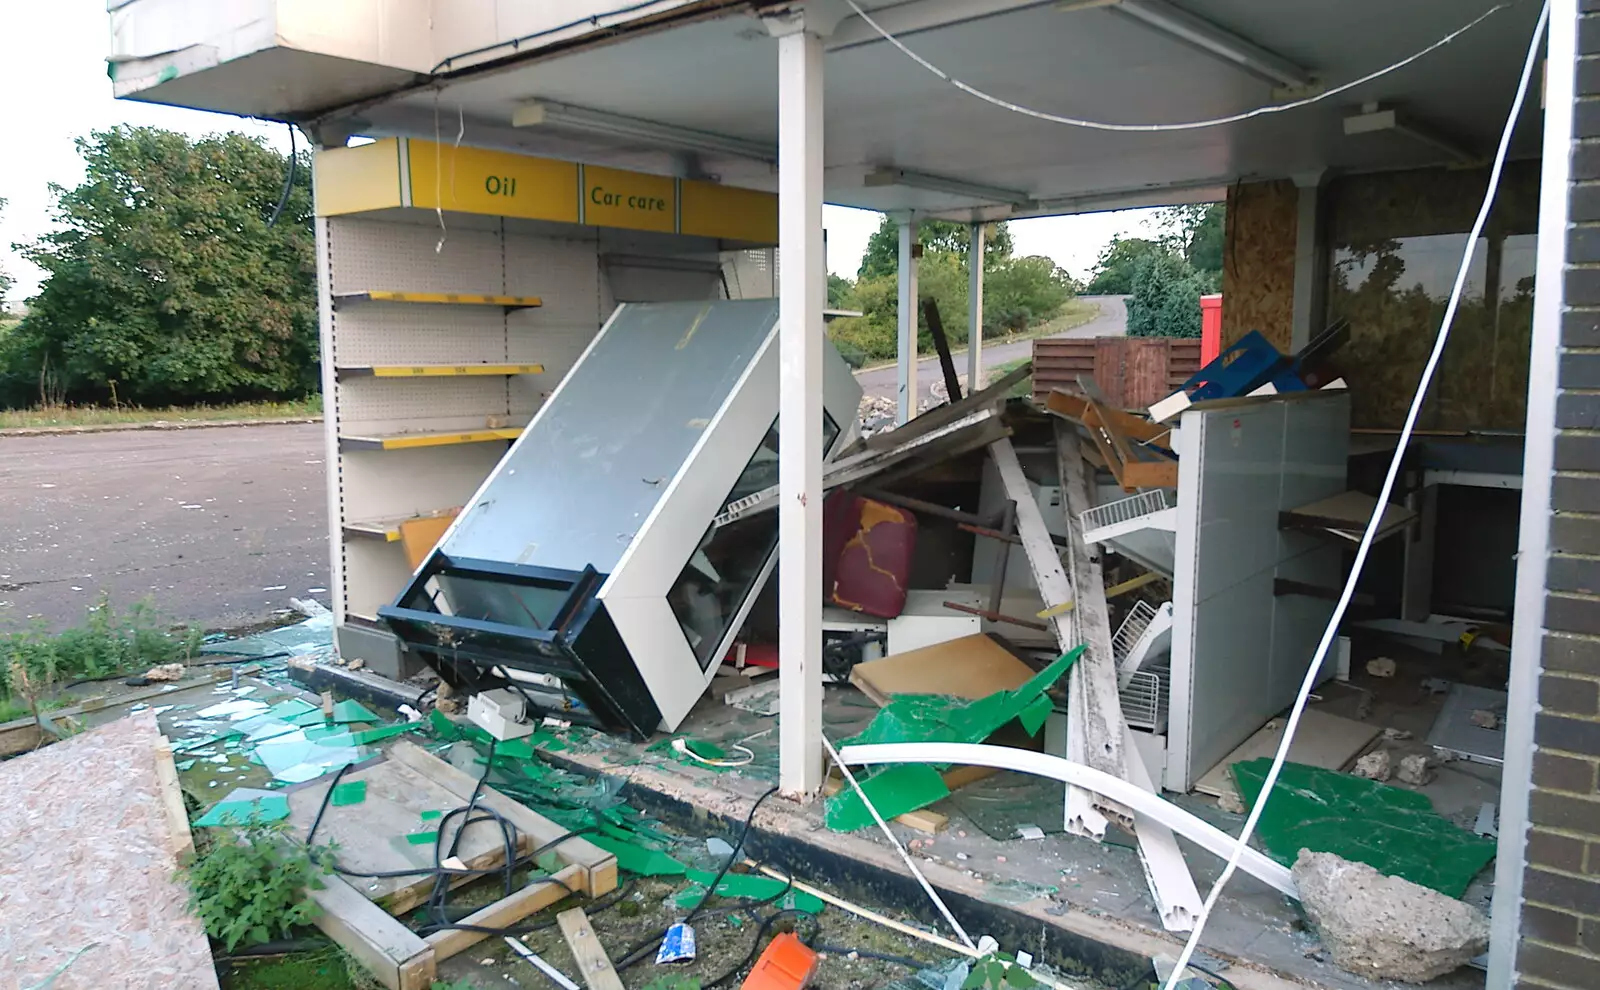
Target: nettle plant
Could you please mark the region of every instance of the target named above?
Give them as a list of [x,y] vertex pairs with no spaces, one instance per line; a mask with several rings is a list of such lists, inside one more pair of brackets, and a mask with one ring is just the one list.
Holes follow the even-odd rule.
[[1037,986],[1038,982],[1025,968],[1016,964],[1013,958],[999,954],[992,954],[973,961],[967,978],[962,985],[962,990],[1028,990]]
[[283,824],[252,823],[238,830],[219,830],[208,851],[182,872],[190,890],[189,907],[202,922],[208,936],[222,943],[230,953],[239,945],[264,944],[316,919],[319,909],[308,893],[323,887],[320,877],[331,872],[332,856],[317,857],[304,846],[292,840]]

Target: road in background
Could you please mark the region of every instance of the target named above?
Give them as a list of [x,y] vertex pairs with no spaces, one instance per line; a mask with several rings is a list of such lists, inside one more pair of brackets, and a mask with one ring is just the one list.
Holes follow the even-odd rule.
[[[1079,299],[1099,306],[1098,314],[1087,323],[1054,336],[1058,337],[1081,338],[1124,335],[1126,331],[1126,296],[1083,296]],[[895,398],[898,385],[898,372],[895,365],[888,366],[858,373],[857,378],[865,395]],[[983,354],[985,372],[1006,363],[1031,356],[1033,338],[1009,343],[985,344]],[[937,355],[920,359],[918,366],[918,385],[922,403],[936,403],[945,401],[928,390],[936,383],[943,383]],[[957,373],[964,377],[966,373],[966,357],[964,351],[954,357]]]
[[41,621],[53,630],[79,624],[103,591],[120,607],[150,597],[163,617],[214,629],[260,622],[293,597],[313,597],[328,605],[329,568],[323,436],[320,424],[303,424],[0,437],[0,631]]

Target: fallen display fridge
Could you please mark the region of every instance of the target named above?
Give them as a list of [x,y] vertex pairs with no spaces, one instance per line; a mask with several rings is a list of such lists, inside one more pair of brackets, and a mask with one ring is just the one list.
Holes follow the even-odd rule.
[[[777,483],[779,352],[777,299],[627,304],[619,307],[393,603],[379,610],[380,619],[458,692],[510,689],[523,697],[533,712],[643,736],[659,729],[673,731],[704,692],[776,564],[779,514],[759,513],[716,525],[725,507]],[[823,443],[825,459],[840,450],[854,435],[861,390],[846,363],[825,340]]]

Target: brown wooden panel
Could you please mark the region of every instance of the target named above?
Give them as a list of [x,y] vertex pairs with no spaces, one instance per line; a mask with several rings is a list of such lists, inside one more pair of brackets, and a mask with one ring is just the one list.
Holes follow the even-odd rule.
[[1057,388],[1078,391],[1077,377],[1082,374],[1095,374],[1096,341],[1091,338],[1069,338],[1065,339],[1041,339],[1033,342],[1033,391],[1035,398],[1041,401],[1052,390]]
[[1197,339],[1174,339],[1169,342],[1167,373],[1167,395],[1177,389],[1202,366],[1201,357],[1201,341]]
[[1165,397],[1171,390],[1168,385],[1168,368],[1171,340],[1163,338],[1130,338],[1125,341],[1124,365],[1123,401],[1119,403],[1123,408],[1144,408]]
[[1125,406],[1125,376],[1124,359],[1129,339],[1124,337],[1094,338],[1096,348],[1093,378],[1110,405],[1120,408]]

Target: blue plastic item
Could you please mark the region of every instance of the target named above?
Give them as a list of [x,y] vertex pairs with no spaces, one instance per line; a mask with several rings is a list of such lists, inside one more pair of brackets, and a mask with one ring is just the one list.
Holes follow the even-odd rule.
[[1295,384],[1288,387],[1278,386],[1280,391],[1304,390],[1304,386],[1290,369],[1290,361],[1257,331],[1250,331],[1238,341],[1223,350],[1218,356],[1188,379],[1181,388],[1195,401],[1236,397],[1247,394],[1271,380],[1276,386],[1278,377],[1291,378]]

